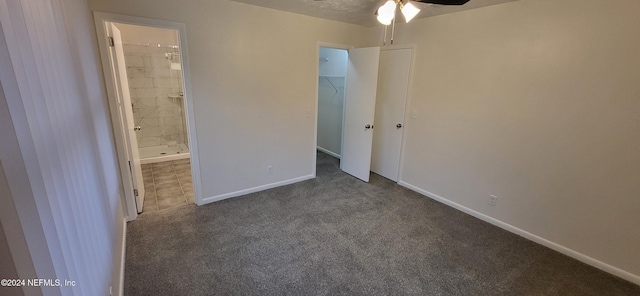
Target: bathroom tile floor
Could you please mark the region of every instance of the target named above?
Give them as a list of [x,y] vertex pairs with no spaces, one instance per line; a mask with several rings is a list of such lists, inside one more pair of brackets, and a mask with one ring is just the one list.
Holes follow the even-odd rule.
[[142,165],[143,179],[145,187],[145,194],[143,212],[150,212],[187,204],[194,203],[194,199],[190,161],[189,159],[180,159],[182,160],[169,161]]

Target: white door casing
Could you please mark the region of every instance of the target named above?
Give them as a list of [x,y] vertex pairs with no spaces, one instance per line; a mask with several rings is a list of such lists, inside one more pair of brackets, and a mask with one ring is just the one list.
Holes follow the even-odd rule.
[[128,146],[126,132],[121,123],[121,109],[117,102],[116,78],[113,72],[112,55],[112,49],[109,45],[110,24],[114,22],[169,29],[178,31],[179,48],[181,49],[181,63],[183,82],[184,101],[187,117],[187,132],[195,201],[198,206],[203,204],[202,184],[200,173],[197,132],[194,115],[195,109],[193,105],[190,77],[190,69],[188,43],[186,37],[186,27],[184,23],[122,15],[94,11],[94,22],[100,51],[100,55],[110,111],[111,119],[116,145],[118,167],[120,174],[123,189],[122,196],[123,209],[128,221],[135,220],[138,215],[136,201],[133,191],[135,187],[132,180],[128,159]]
[[367,48],[349,49],[349,55],[345,91],[345,101],[342,156],[340,166],[343,171],[367,182],[369,181],[374,123],[380,47],[371,47]]
[[381,50],[380,57],[375,119],[376,124],[373,135],[373,141],[371,167],[371,171],[391,180],[397,182],[398,178],[403,134],[405,113],[412,56],[412,49],[408,48]]
[[134,119],[130,95],[125,62],[124,53],[120,31],[113,23],[109,23],[107,27],[107,32],[113,41],[113,46],[110,47],[109,54],[114,77],[119,116],[124,132],[124,136],[126,144],[126,152],[129,163],[133,188],[138,194],[136,197],[136,207],[138,213],[142,212],[145,192],[139,153],[136,135]]

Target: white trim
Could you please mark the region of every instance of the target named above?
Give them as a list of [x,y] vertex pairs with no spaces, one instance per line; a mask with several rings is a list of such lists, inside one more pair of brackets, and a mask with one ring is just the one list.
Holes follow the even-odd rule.
[[268,184],[246,189],[224,194],[206,198],[203,199],[203,204],[206,204],[226,199],[240,196],[261,191],[278,187],[295,183],[315,178],[315,174],[310,174],[312,175],[308,175],[282,181]]
[[317,146],[317,150],[330,155],[336,158],[340,159],[341,157],[340,155],[327,149],[323,148],[319,146]]
[[114,288],[118,292],[114,295],[123,296],[124,294],[125,267],[126,249],[126,242],[127,222],[125,217],[125,221],[123,221],[122,234],[121,238],[122,242],[121,247],[119,251],[120,255],[120,259],[119,266],[114,267],[118,270],[119,286],[116,287],[112,287],[112,292]]
[[[321,47],[337,49],[350,50],[348,49],[356,48],[352,45],[342,44],[319,41],[318,42],[318,47],[317,45],[318,53],[318,58],[319,56],[319,48]],[[318,67],[319,69],[319,64]]]
[[416,44],[395,44],[393,45],[384,45],[380,46],[381,51],[386,50],[392,50],[407,49],[411,49],[415,51],[416,47]]
[[[186,107],[187,121],[187,133],[193,183],[195,205],[203,205],[202,190],[202,185],[200,173],[196,126],[194,115],[193,97],[191,88],[190,67],[186,32],[186,28],[185,24],[176,22],[99,12],[94,12],[94,17],[100,50],[107,91],[110,99],[110,106],[113,105],[112,95],[114,91],[109,60],[108,57],[106,41],[106,34],[104,27],[107,22],[113,22],[177,30],[180,45],[182,74],[184,99]],[[130,195],[125,197],[125,203],[127,206],[127,211],[128,221],[134,220],[138,216],[135,207],[135,202],[131,205],[131,199],[132,193],[126,192],[131,190],[126,190],[132,182],[123,177],[123,184],[125,187],[125,194]],[[120,137],[121,132],[118,124],[113,124],[116,135],[116,144],[119,156],[123,148]],[[128,174],[128,170],[121,167],[126,167],[126,162],[119,161],[122,175]],[[117,113],[114,114],[114,110],[112,106],[112,121],[117,118]]]
[[190,158],[190,153],[179,153],[181,154],[176,154],[160,156],[156,157],[146,158],[141,158],[140,163],[142,164],[146,164],[162,162],[177,160]]
[[440,196],[403,181],[398,181],[399,185],[420,193],[432,199],[496,226],[534,242],[544,246],[604,271],[636,284],[640,286],[640,276],[631,273],[605,263],[593,258],[561,245],[526,231],[504,222],[471,209]]

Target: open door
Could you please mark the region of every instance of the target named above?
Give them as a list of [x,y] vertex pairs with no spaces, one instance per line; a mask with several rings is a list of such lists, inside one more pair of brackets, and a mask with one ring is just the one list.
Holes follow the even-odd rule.
[[342,156],[340,166],[343,171],[367,182],[369,182],[374,122],[380,47],[369,47],[349,50],[348,64],[345,91],[345,101]]
[[137,213],[142,212],[145,191],[144,188],[140,158],[139,154],[131,100],[130,96],[125,63],[123,46],[120,31],[113,23],[109,23],[107,27],[107,32],[110,39],[109,55],[115,83],[117,103],[120,121],[125,134],[126,150],[136,202]]

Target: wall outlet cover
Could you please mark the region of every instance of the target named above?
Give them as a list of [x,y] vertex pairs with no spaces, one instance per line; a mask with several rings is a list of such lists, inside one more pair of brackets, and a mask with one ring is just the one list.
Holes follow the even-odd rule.
[[496,206],[498,197],[494,195],[490,195],[490,198],[489,205],[494,206]]

